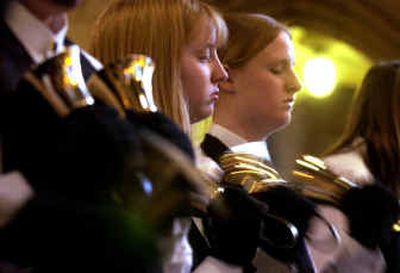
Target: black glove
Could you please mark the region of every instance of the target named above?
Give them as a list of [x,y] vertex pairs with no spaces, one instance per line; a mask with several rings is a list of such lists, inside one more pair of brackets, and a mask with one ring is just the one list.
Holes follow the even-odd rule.
[[399,206],[397,198],[388,190],[377,184],[373,184],[360,187],[356,187],[349,190],[344,196],[341,201],[340,207],[349,220],[350,230],[350,235],[364,246],[370,249],[376,249],[381,244],[388,244],[391,236],[391,229],[398,216],[399,210]]
[[295,225],[299,232],[299,237],[297,243],[291,248],[285,248],[273,245],[267,240],[261,240],[260,247],[267,253],[273,257],[285,263],[296,265],[298,272],[306,273],[307,272],[315,272],[305,244],[305,235],[308,229],[311,218],[316,215],[316,206],[312,202],[296,193],[295,191],[285,186],[275,186],[265,192],[257,193],[253,194],[254,197],[269,205],[269,213],[285,219]]
[[384,273],[396,273],[400,272],[400,258],[399,260],[400,254],[400,232],[392,231],[390,234],[390,240],[386,243],[381,243],[379,246],[384,256],[386,263],[386,272]]
[[194,160],[194,152],[191,141],[188,137],[176,124],[163,114],[159,112],[135,112],[130,110],[126,112],[128,120],[138,127],[143,127],[152,131],[163,137],[176,146],[188,156]]
[[266,213],[268,209],[267,206],[251,197],[245,190],[238,186],[234,185],[227,185],[224,191],[219,198],[213,201],[209,207],[209,219],[208,217],[209,229],[207,231],[211,247],[211,255],[226,262],[242,266],[246,269],[252,268],[251,262],[255,255],[259,242],[259,237],[262,215]]
[[[129,180],[133,183],[136,176],[133,174],[140,169],[144,163],[141,148],[141,144],[136,130],[131,123],[126,120],[119,118],[117,112],[108,107],[97,106],[93,107],[87,107],[75,110],[67,117],[63,119],[63,128],[57,144],[55,158],[58,163],[53,166],[54,174],[54,179],[57,179],[57,187],[65,194],[86,200],[94,198],[111,198],[111,192],[115,191],[123,185],[125,180]],[[135,186],[140,187],[137,180]]]

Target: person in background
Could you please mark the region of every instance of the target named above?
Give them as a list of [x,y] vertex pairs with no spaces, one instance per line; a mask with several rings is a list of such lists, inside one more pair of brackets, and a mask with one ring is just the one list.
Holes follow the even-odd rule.
[[[10,0],[6,1],[2,1],[1,10],[0,31],[2,38],[2,42],[0,46],[0,96],[2,97],[14,91],[23,75],[34,66],[61,51],[64,47],[65,38],[67,30],[67,12],[78,5],[80,1],[49,1]],[[11,172],[2,176],[3,185],[7,185],[8,190],[2,191],[3,195],[2,217],[1,222],[5,224],[13,214],[14,211],[21,207],[24,202],[31,197],[32,191],[21,174]],[[0,170],[3,170],[2,156],[0,156]],[[2,113],[1,119],[7,118],[7,113]],[[12,184],[19,190],[17,191],[12,190]],[[2,150],[0,144],[0,155]],[[55,52],[51,47],[56,48]]]
[[[74,43],[66,39],[68,28],[68,23],[67,12],[76,7],[80,2],[80,0],[57,0],[51,1],[13,0],[11,1],[6,1],[2,18],[0,25],[0,32],[3,38],[0,47],[0,68],[1,74],[0,78],[1,94],[5,94],[14,90],[18,82],[25,72],[34,66],[55,55],[63,51],[65,47]],[[97,68],[102,67],[100,63],[83,51],[82,52],[83,56],[81,59],[83,74],[86,80]]]
[[[53,136],[53,131],[39,132],[41,127],[35,124],[48,123],[47,117],[43,120],[34,120],[37,114],[50,109],[33,86],[27,88],[27,82],[23,75],[28,72],[35,71],[48,62],[72,43],[66,39],[67,27],[67,12],[76,7],[80,1],[70,0],[22,0],[2,1],[2,15],[0,25],[2,40],[0,47],[0,88],[1,104],[0,123],[3,145],[4,173],[0,175],[0,243],[0,271],[13,272],[72,272],[82,272],[107,270],[111,272],[122,272],[138,270],[142,272],[152,272],[157,269],[158,257],[151,231],[153,227],[147,225],[141,218],[131,214],[112,202],[104,202],[91,199],[101,191],[97,188],[90,188],[91,180],[74,188],[75,197],[64,192],[60,182],[73,173],[72,165],[63,165],[72,172],[59,173],[52,182],[52,187],[40,187],[24,170],[8,165],[9,159],[15,157],[14,153],[9,153],[9,139],[18,144],[16,139],[4,138],[10,131],[28,124],[34,129],[27,134],[17,136],[22,148],[40,134],[44,136]],[[82,77],[87,79],[96,69],[101,67],[100,63],[81,50],[80,59],[74,66]],[[120,132],[127,124],[123,121],[116,119],[112,109],[93,111],[92,119],[98,113],[98,122],[107,125],[101,128],[119,128]],[[36,157],[36,162],[32,162],[43,175],[55,171],[41,162],[48,150],[57,150],[54,146],[46,147],[34,142],[29,148],[40,151],[29,156]],[[86,117],[75,114],[69,121],[73,120],[78,124],[83,124],[89,120],[91,109]],[[35,100],[17,100],[21,94],[32,94]],[[72,138],[66,141],[73,145],[71,151],[79,151]],[[121,137],[135,137],[135,132],[130,131]],[[67,181],[74,185],[79,180],[75,173],[75,180]],[[51,158],[50,161],[57,162],[59,158]],[[14,122],[20,118],[22,123]],[[103,135],[100,142],[106,140]],[[26,104],[31,108],[23,108]],[[41,105],[36,103],[41,99]]]
[[[224,15],[230,34],[227,44],[218,51],[229,76],[228,80],[220,84],[221,90],[213,118],[213,123],[201,146],[205,154],[218,163],[221,155],[227,151],[248,153],[256,156],[268,165],[272,164],[267,145],[268,137],[275,132],[287,126],[290,122],[296,94],[302,87],[294,69],[295,58],[293,45],[288,28],[270,16],[259,14],[242,14],[238,13]],[[268,204],[271,212],[286,217],[299,228],[301,235],[300,243],[292,250],[287,252],[271,248],[265,252],[260,252],[256,262],[265,266],[259,269],[274,272],[314,272],[314,266],[303,237],[307,229],[308,222],[313,212],[313,204],[286,188],[278,187],[269,191],[261,199]]]
[[[363,199],[348,198],[350,206],[358,200],[361,205],[350,210],[342,212],[333,208],[325,207],[325,213],[327,218],[336,223],[341,229],[343,240],[342,246],[335,255],[328,257],[322,255],[320,259],[324,261],[322,266],[322,272],[361,272],[383,272],[392,273],[400,271],[400,263],[398,258],[400,254],[400,237],[398,232],[387,231],[398,215],[391,202],[396,209],[397,200],[400,196],[400,171],[398,167],[400,163],[400,152],[399,148],[400,138],[399,123],[400,65],[400,61],[388,61],[375,64],[367,73],[353,102],[353,106],[345,129],[338,141],[326,152],[324,160],[329,170],[336,174],[349,179],[361,187],[370,188],[370,194]],[[374,183],[390,191],[392,195],[382,193],[383,189],[375,189]],[[364,215],[365,211],[368,216]]]

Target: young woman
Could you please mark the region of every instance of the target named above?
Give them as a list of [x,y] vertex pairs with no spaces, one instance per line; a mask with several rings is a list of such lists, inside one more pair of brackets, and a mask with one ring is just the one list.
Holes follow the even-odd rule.
[[[221,90],[213,118],[213,123],[201,146],[206,154],[218,162],[221,155],[224,151],[243,152],[251,154],[265,161],[271,161],[266,141],[270,135],[289,124],[291,117],[296,93],[300,90],[301,84],[294,70],[294,48],[288,28],[269,16],[258,14],[229,14],[224,16],[228,26],[230,35],[227,44],[219,52],[221,59],[227,70],[229,77],[227,81],[220,84]],[[270,210],[281,216],[287,216],[299,229],[304,234],[312,208],[309,203],[287,190],[280,189],[275,192],[271,191],[266,201],[270,206]],[[286,251],[270,249],[267,253],[277,259],[269,263],[268,272],[288,272],[297,267],[298,272],[313,272],[314,268],[303,239],[292,251]],[[307,216],[301,222],[294,220],[303,216]]]
[[[217,49],[226,40],[227,32],[226,26],[221,16],[210,6],[200,1],[194,0],[120,0],[110,5],[97,20],[92,41],[92,54],[105,64],[115,62],[133,53],[149,55],[155,62],[155,72],[153,78],[153,92],[155,103],[160,111],[175,122],[180,128],[190,135],[190,127],[192,123],[199,121],[211,115],[219,93],[219,84],[226,80],[227,74],[220,61],[217,54]],[[176,248],[170,251],[170,257],[166,257],[164,272],[187,272],[190,268],[191,253],[186,244],[187,226],[180,225],[174,235]],[[196,269],[200,272],[212,272],[218,268],[223,272],[240,269],[225,263],[228,260],[208,259]],[[233,241],[240,235],[234,232],[228,241]],[[259,233],[255,233],[244,236],[256,237]],[[199,242],[205,240],[198,233]],[[234,249],[241,249],[243,245],[236,245]],[[256,245],[250,250],[255,252]],[[223,255],[224,259],[230,255]],[[252,213],[243,213],[247,215]],[[195,250],[197,254],[197,245]]]
[[242,137],[246,142],[253,141],[264,141],[274,132],[286,126],[290,122],[295,98],[295,93],[300,90],[301,84],[294,70],[295,55],[289,31],[286,27],[270,17],[262,15],[248,15],[231,15],[225,17],[231,34],[227,46],[220,51],[221,58],[229,73],[229,80],[221,84],[221,93],[214,117],[214,122]]
[[[328,156],[324,160],[329,169],[336,174],[347,178],[361,186],[373,184],[378,181],[398,198],[400,197],[400,136],[399,125],[400,61],[389,61],[376,64],[367,73],[355,98],[347,126],[338,142],[327,152]],[[386,272],[399,272],[400,264],[398,260],[400,240],[398,233],[392,233],[390,241],[379,244],[385,259],[384,263],[381,251],[376,248],[371,249],[355,243],[350,244],[351,239],[347,240],[345,246],[338,255],[343,256],[338,258],[343,260],[344,256],[349,253],[354,245],[359,248],[359,253],[364,253],[364,260],[370,262],[366,266],[370,272],[383,272],[386,263]],[[360,262],[352,260],[347,264],[354,267]],[[389,209],[378,212],[384,216],[390,214]],[[373,211],[377,209],[377,205],[373,203],[374,210],[370,211],[368,217],[371,218]],[[347,224],[338,219],[340,225],[346,228]],[[368,210],[367,205],[363,209]],[[389,202],[386,200],[380,203]]]
[[227,32],[225,24],[221,16],[208,5],[198,1],[175,0],[171,1],[155,0],[129,0],[114,2],[97,20],[92,40],[92,52],[101,62],[105,64],[117,61],[133,53],[148,55],[155,61],[156,67],[153,79],[153,93],[158,109],[169,117],[186,132],[190,133],[190,124],[210,116],[218,96],[218,84],[226,80],[227,75],[217,55],[217,48],[226,40]]

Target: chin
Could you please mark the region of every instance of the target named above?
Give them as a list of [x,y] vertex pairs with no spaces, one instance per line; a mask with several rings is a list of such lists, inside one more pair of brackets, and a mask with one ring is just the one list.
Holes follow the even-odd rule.
[[199,122],[211,116],[212,115],[212,111],[205,111],[203,112],[194,114],[190,114],[190,121],[192,124],[195,123]]
[[289,115],[290,116],[286,116],[276,121],[274,128],[274,129],[271,131],[276,132],[285,128],[290,124],[291,120],[291,116]]
[[51,0],[53,3],[59,6],[65,7],[68,8],[73,8],[81,3],[82,0]]

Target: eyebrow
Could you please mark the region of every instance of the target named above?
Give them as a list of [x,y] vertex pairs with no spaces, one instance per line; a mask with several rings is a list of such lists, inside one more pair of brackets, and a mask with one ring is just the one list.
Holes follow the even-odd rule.
[[293,65],[295,64],[295,60],[294,59],[286,58],[282,58],[284,59],[280,59],[272,60],[271,62],[267,62],[271,65],[286,64]]

